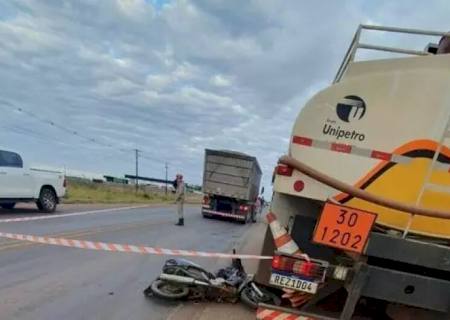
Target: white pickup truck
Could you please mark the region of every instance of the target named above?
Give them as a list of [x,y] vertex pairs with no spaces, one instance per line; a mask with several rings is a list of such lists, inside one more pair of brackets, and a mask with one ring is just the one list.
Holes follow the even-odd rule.
[[39,210],[46,212],[54,212],[60,199],[64,196],[66,188],[66,182],[64,174],[62,172],[25,167],[21,156],[17,153],[0,149],[0,207],[7,209],[13,209],[17,202],[35,202]]

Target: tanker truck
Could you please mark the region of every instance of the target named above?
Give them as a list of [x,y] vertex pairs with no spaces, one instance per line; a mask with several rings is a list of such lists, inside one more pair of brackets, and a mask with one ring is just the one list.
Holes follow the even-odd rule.
[[[450,33],[378,26],[359,25],[354,37],[332,84],[312,97],[301,110],[294,124],[287,153],[275,167],[270,217],[261,254],[274,259],[259,262],[255,280],[290,298],[279,305],[259,305],[257,319],[298,319],[351,319],[358,315],[376,319],[450,319],[450,54],[442,47]],[[441,39],[441,45],[424,42],[423,51],[361,43],[362,32],[380,33],[379,40],[387,33],[405,34],[414,37]],[[361,49],[384,52],[388,58],[359,60],[357,54]],[[292,307],[295,296],[305,298],[296,307]]]

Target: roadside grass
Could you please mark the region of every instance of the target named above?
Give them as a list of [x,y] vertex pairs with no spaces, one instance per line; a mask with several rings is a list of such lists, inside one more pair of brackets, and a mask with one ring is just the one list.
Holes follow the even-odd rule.
[[[65,197],[63,203],[73,204],[74,203],[88,204],[93,203],[104,203],[108,204],[121,203],[142,203],[155,204],[174,203],[175,199],[175,195],[170,192],[166,196],[164,191],[154,190],[147,188],[141,186],[136,194],[134,186],[126,185],[99,183],[95,183],[87,181],[71,181],[69,180]],[[201,203],[201,196],[196,194],[188,194],[186,198],[186,203]]]

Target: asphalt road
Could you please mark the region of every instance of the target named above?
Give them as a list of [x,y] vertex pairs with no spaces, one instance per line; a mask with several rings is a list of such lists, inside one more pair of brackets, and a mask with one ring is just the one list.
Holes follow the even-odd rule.
[[[94,319],[122,320],[127,319],[171,319],[184,305],[144,297],[142,292],[159,273],[166,257],[123,253],[114,253],[53,246],[4,239],[0,239],[0,319],[35,320],[63,319],[67,320]],[[114,211],[107,211],[86,215],[34,221],[7,223],[0,223],[0,231],[5,232],[52,236],[97,241],[144,245],[167,248],[221,252],[230,252],[233,247],[241,247],[247,234],[259,225],[246,225],[225,221],[203,219],[200,214],[200,208],[195,206],[187,206],[185,210],[186,226],[181,228],[174,225],[176,215],[175,208],[166,206]],[[228,263],[226,259],[195,258],[191,259],[211,270]],[[40,215],[37,211],[29,209],[19,210],[14,212],[0,211],[0,219],[15,217]],[[62,213],[77,211],[75,206],[60,210]],[[196,308],[190,304],[189,308]]]

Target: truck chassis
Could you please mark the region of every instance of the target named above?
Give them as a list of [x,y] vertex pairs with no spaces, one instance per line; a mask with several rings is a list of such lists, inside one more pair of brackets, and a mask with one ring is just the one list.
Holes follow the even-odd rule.
[[[354,314],[358,301],[363,297],[385,301],[384,307],[388,302],[426,309],[433,311],[429,319],[450,319],[450,248],[444,245],[408,238],[404,239],[399,237],[378,231],[371,231],[370,238],[365,254],[354,263],[347,281],[343,282],[336,282],[322,289],[304,306],[300,309],[285,308],[276,306],[261,305],[261,307],[315,319],[333,320],[350,320]],[[295,242],[312,256],[321,258],[330,257],[333,253],[334,249],[316,245],[310,242],[316,222],[314,218],[308,216],[297,215],[294,220],[291,235]],[[341,288],[345,288],[347,296],[340,312],[328,312],[321,309],[320,302]],[[269,230],[265,238],[272,236]]]

